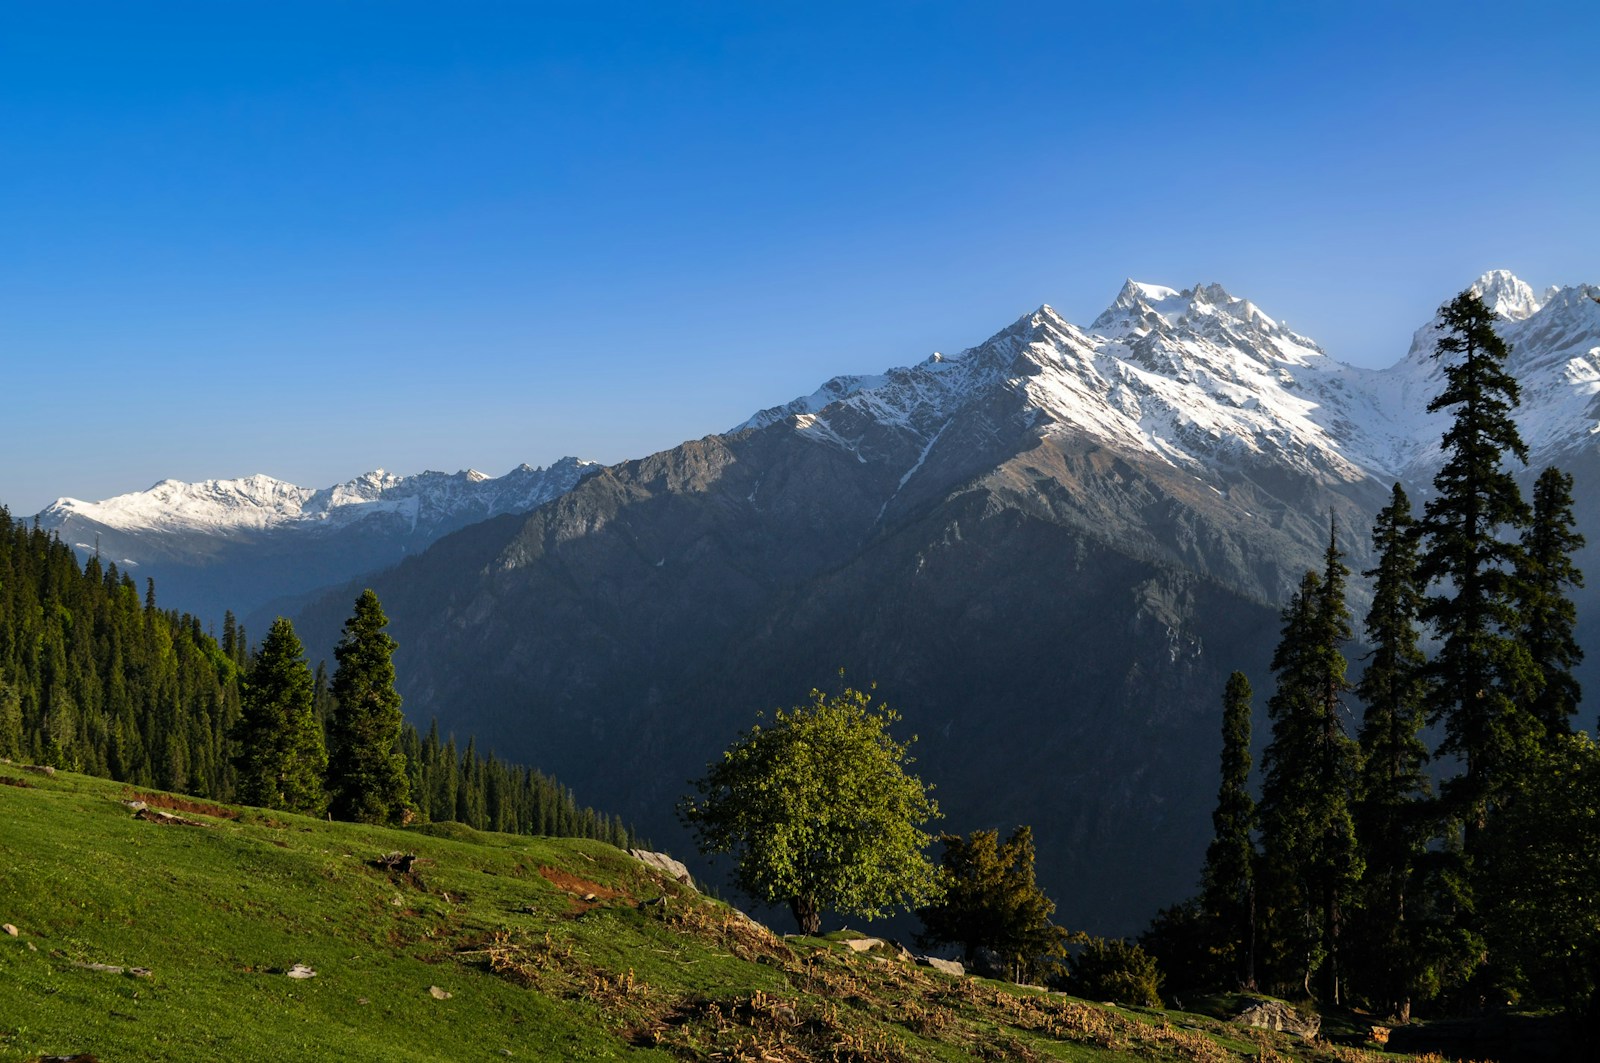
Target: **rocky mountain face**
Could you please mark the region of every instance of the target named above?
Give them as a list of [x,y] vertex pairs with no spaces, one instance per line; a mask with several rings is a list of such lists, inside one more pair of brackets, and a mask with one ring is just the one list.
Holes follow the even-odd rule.
[[[873,682],[919,736],[917,769],[937,786],[949,830],[1034,826],[1042,877],[1066,923],[1125,933],[1194,887],[1215,794],[1220,692],[1231,669],[1247,670],[1265,699],[1281,601],[1325,545],[1331,513],[1356,570],[1366,565],[1369,521],[1397,477],[1423,493],[1444,421],[1424,412],[1437,380],[1426,326],[1403,362],[1381,373],[1342,365],[1253,306],[1213,285],[1180,291],[1130,282],[1092,325],[1079,329],[1045,306],[968,351],[871,376],[842,377],[723,433],[603,470],[535,512],[467,527],[375,581],[396,632],[407,710],[544,768],[621,809],[661,846],[688,851],[671,806],[693,777],[764,709],[796,703],[816,684]],[[1579,475],[1581,498],[1594,477],[1595,386],[1600,377],[1600,289],[1561,289],[1537,298],[1509,274],[1488,274],[1478,286],[1502,310],[1524,388],[1523,424],[1537,462],[1556,459]],[[301,615],[309,644],[330,646],[351,598],[343,589]]]
[[252,628],[264,632],[275,611],[288,611],[299,596],[388,567],[452,531],[507,512],[525,512],[566,491],[597,465],[566,457],[545,469],[524,465],[496,479],[474,471],[397,476],[378,470],[330,488],[311,490],[265,476],[187,483],[167,479],[146,490],[91,503],[63,497],[36,516],[40,524],[85,555],[98,553],[139,580],[155,577],[163,606],[183,610],[217,623],[228,608],[243,618],[254,614]]

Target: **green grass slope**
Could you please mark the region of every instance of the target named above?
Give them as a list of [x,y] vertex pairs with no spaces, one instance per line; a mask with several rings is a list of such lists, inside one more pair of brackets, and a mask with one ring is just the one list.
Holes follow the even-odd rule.
[[[1368,1060],[1379,1055],[1231,1028],[1196,1016],[1122,1010],[974,979],[951,978],[885,955],[857,955],[839,942],[783,940],[602,843],[483,834],[450,824],[394,831],[134,793],[120,784],[63,773],[49,777],[0,763],[0,921],[18,929],[0,937],[0,1062],[86,1054],[105,1060],[660,1060],[831,1061],[874,1063],[925,1060]],[[142,796],[188,823],[139,819],[124,801]],[[409,870],[379,866],[391,851],[416,855]],[[297,963],[315,970],[313,979],[288,977]]]

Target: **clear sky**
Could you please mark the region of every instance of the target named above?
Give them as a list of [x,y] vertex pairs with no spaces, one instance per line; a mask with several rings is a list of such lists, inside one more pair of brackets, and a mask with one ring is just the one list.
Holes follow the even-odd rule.
[[1086,325],[1128,277],[1180,287],[1216,280],[1349,362],[1390,364],[1436,306],[1487,268],[1508,267],[1536,286],[1600,281],[1600,5],[1591,2],[1514,3],[784,3],[160,2],[4,3],[0,18],[0,502],[24,516],[62,495],[94,499],[176,479],[267,474],[323,487],[373,468],[503,471],[572,454],[615,462],[722,429],[841,373],[874,371],[975,344],[1044,301]]

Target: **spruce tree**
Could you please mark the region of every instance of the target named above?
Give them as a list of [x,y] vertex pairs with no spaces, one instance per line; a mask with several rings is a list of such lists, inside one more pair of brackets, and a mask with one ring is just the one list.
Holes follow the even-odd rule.
[[1223,698],[1221,776],[1217,804],[1213,813],[1214,837],[1207,850],[1202,879],[1202,902],[1207,915],[1215,921],[1229,976],[1236,979],[1242,988],[1255,988],[1256,892],[1253,869],[1257,857],[1252,837],[1257,809],[1249,788],[1252,690],[1247,677],[1236,670],[1228,679]]
[[237,793],[239,801],[263,807],[318,814],[325,804],[323,782],[326,759],[321,726],[314,715],[312,677],[305,660],[303,648],[288,618],[276,618],[242,682],[241,715],[233,733],[239,747],[233,761],[238,772]]
[[1342,646],[1352,636],[1345,596],[1346,569],[1336,543],[1337,526],[1331,528],[1322,577],[1309,570],[1284,612],[1284,628],[1272,664],[1279,684],[1268,705],[1274,735],[1263,757],[1263,788],[1260,812],[1263,869],[1283,976],[1292,972],[1308,994],[1314,991],[1314,978],[1323,998],[1338,1004],[1343,993],[1342,949],[1345,935],[1344,922],[1361,869],[1350,804],[1357,766],[1357,749],[1345,731],[1343,697],[1349,688]]
[[1377,565],[1363,574],[1374,581],[1371,607],[1365,619],[1368,662],[1355,691],[1366,708],[1358,739],[1361,751],[1355,818],[1365,870],[1361,886],[1360,950],[1363,982],[1369,997],[1395,1015],[1408,1016],[1411,993],[1423,964],[1407,919],[1407,899],[1416,865],[1432,832],[1427,800],[1431,791],[1424,769],[1428,751],[1420,736],[1426,690],[1417,623],[1424,596],[1417,581],[1418,543],[1409,498],[1396,482],[1389,505],[1379,513],[1371,535]]
[[1464,774],[1445,783],[1445,797],[1454,815],[1465,825],[1467,857],[1493,806],[1526,768],[1537,726],[1517,697],[1537,685],[1535,670],[1521,639],[1515,573],[1522,551],[1519,543],[1502,535],[1526,526],[1530,514],[1513,477],[1503,464],[1507,456],[1526,464],[1527,451],[1511,415],[1519,400],[1518,382],[1504,369],[1510,351],[1494,330],[1495,314],[1470,290],[1440,309],[1442,332],[1433,355],[1444,363],[1445,389],[1428,406],[1430,412],[1451,410],[1454,419],[1443,437],[1444,463],[1432,481],[1437,495],[1427,503],[1420,526],[1424,544],[1418,570],[1419,580],[1434,591],[1425,601],[1421,616],[1439,638],[1439,648],[1429,667],[1429,719],[1444,724],[1445,736],[1439,751],[1461,756]]
[[370,823],[401,823],[410,815],[410,795],[405,758],[400,745],[404,723],[392,660],[396,643],[384,630],[388,621],[373,590],[366,589],[357,600],[335,652],[337,664],[330,689],[336,703],[329,730],[328,786],[331,813],[338,819]]
[[1584,537],[1576,531],[1572,503],[1572,476],[1552,467],[1544,470],[1535,483],[1532,520],[1522,535],[1518,574],[1521,621],[1520,637],[1537,671],[1537,688],[1528,702],[1531,713],[1543,726],[1547,743],[1570,731],[1570,719],[1577,709],[1582,690],[1572,671],[1584,656],[1575,638],[1576,610],[1567,588],[1582,588],[1584,577],[1573,561],[1573,554],[1584,545]]
[[1035,883],[1035,852],[1030,826],[1019,826],[1005,842],[1000,842],[996,831],[976,831],[968,838],[949,833],[939,836],[944,849],[938,876],[944,894],[938,903],[918,910],[923,928],[916,938],[924,946],[944,943],[961,944],[966,966],[978,967],[983,949],[995,953],[1006,966],[1006,975],[1014,980],[1040,980],[1065,958],[1069,933],[1049,920],[1056,907]]

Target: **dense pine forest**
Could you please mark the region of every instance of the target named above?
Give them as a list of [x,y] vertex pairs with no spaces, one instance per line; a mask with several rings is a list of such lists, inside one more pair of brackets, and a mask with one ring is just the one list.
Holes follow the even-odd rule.
[[[0,756],[212,799],[288,807],[252,786],[248,704],[276,688],[259,664],[289,675],[300,669],[319,748],[340,716],[334,686],[323,667],[310,674],[294,639],[294,661],[268,651],[288,643],[251,649],[245,632],[228,615],[219,641],[193,616],[159,608],[154,584],[147,580],[142,593],[130,574],[93,556],[81,564],[70,546],[0,509]],[[407,791],[392,820],[458,822],[477,829],[599,839],[624,847],[633,841],[623,822],[579,805],[570,791],[534,769],[480,754],[471,738],[463,749],[432,726],[425,738],[402,720],[389,743]],[[321,809],[320,794],[303,809]]]
[[1591,1016],[1600,1011],[1600,745],[1573,726],[1581,694],[1572,669],[1582,659],[1570,591],[1584,584],[1573,558],[1584,541],[1574,525],[1571,476],[1556,467],[1538,473],[1530,506],[1513,475],[1528,459],[1513,416],[1520,395],[1491,311],[1470,291],[1442,308],[1436,356],[1444,365],[1444,387],[1428,409],[1451,413],[1433,493],[1418,516],[1398,483],[1371,530],[1373,597],[1363,624],[1367,649],[1359,682],[1348,676],[1355,624],[1346,603],[1345,529],[1332,525],[1321,570],[1308,572],[1284,611],[1267,714],[1272,726],[1256,787],[1251,787],[1250,681],[1236,672],[1224,692],[1222,778],[1200,896],[1162,913],[1143,942],[1160,960],[1174,989],[1227,985],[1364,1008],[1404,1023],[1416,1004],[1435,1014],[1477,1014],[1511,1005]]

